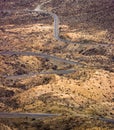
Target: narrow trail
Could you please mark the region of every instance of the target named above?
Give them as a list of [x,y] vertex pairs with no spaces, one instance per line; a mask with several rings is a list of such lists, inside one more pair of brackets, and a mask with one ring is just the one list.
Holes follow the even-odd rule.
[[56,60],[61,62],[73,65],[79,65],[77,64],[83,65],[85,65],[80,63],[79,63],[75,61],[72,61],[64,59],[54,56],[53,56],[46,54],[42,53],[28,52],[23,52],[9,51],[0,51],[0,55],[12,55],[25,56],[36,56],[48,59]]
[[27,117],[30,118],[39,118],[50,117],[59,116],[59,114],[55,114],[41,113],[4,113],[0,112],[0,118],[23,118]]
[[[54,22],[54,30],[53,34],[56,40],[70,44],[81,44],[79,43],[78,43],[63,39],[60,37],[59,26],[60,21],[58,17],[55,13],[49,12],[45,10],[42,9],[44,5],[50,2],[51,0],[44,2],[39,5],[33,10],[23,10],[22,13],[25,12],[33,12],[49,14],[53,18]],[[77,64],[83,65],[85,65],[75,61],[72,61],[60,58],[53,56],[49,56],[51,55],[40,53],[28,52],[24,52],[8,51],[0,51],[0,55],[15,55],[22,56],[20,55],[25,56],[25,55],[28,56],[38,56],[44,58],[52,59],[53,60],[57,60],[61,62],[73,65],[79,65]],[[60,114],[52,114],[44,113],[46,114],[42,113],[38,114],[39,113],[5,113],[1,112],[0,114],[0,118],[23,118],[27,117],[32,118],[51,117],[56,116],[60,116]],[[15,76],[9,76],[3,77],[7,79],[11,79],[13,80],[26,78],[41,74],[66,74],[71,73],[77,71],[75,70],[56,70],[58,71],[48,72],[33,73],[21,75]],[[103,118],[97,118],[97,119],[110,123],[114,123],[114,120],[113,119]],[[91,116],[84,114],[77,114],[77,116],[88,117],[96,119],[96,116]],[[0,12],[7,12],[11,13],[12,12],[17,12],[13,10],[0,10]],[[97,44],[99,45],[106,46],[110,46],[110,45],[114,46],[114,44]],[[92,45],[94,45],[93,43]],[[96,43],[95,45],[97,45]]]
[[[52,17],[54,21],[54,25],[53,34],[56,40],[58,40],[58,41],[70,44],[80,44],[82,43],[78,43],[63,39],[60,37],[59,25],[60,21],[57,15],[56,14],[42,9],[44,5],[52,1],[53,0],[48,0],[50,1],[46,1],[37,6],[34,10],[24,10],[21,12],[29,12],[34,13],[32,12],[40,13],[49,14],[51,17],[52,15]],[[9,55],[7,54],[11,55],[13,54],[20,55],[35,56],[37,56],[45,58],[57,60],[61,62],[63,62],[69,64],[75,64],[75,65],[77,64],[82,65],[81,63],[77,62],[64,59],[53,56],[49,56],[51,55],[41,53],[39,54],[32,52],[18,52],[10,51],[4,52],[6,51],[0,51],[0,55]],[[91,44],[94,45],[98,45],[96,46],[100,45],[105,46],[110,46],[110,45],[114,46],[114,44],[107,44],[103,43],[105,44],[97,44],[99,45],[95,44]],[[11,12],[9,13],[13,12],[17,12],[13,10],[0,10],[0,11],[7,12]],[[15,77],[20,78],[21,76],[21,75],[19,76],[13,76],[9,77],[9,76],[6,78],[12,78],[10,77],[15,78],[13,77],[17,78]],[[62,74],[68,73],[68,71],[66,70],[64,70],[60,71],[64,73]],[[72,73],[70,71],[69,71],[69,73]],[[45,75],[46,73],[46,72],[44,73]],[[36,73],[37,75],[39,74],[37,73]],[[49,75],[49,72],[47,72],[48,73]],[[50,74],[52,73],[51,71]],[[84,67],[84,64],[83,65]],[[23,78],[23,75],[22,76]]]
[[[43,10],[43,6],[48,3],[52,1],[53,0],[48,0],[50,1],[47,1],[39,5],[37,5],[37,7],[33,10],[32,11],[33,12],[39,12],[43,13],[48,14],[51,16],[52,16],[52,17],[54,21],[54,25],[52,26],[54,26],[53,30],[53,34],[56,40],[61,41],[59,42],[64,42],[70,44],[81,44],[81,43],[69,40],[64,39],[60,37],[60,33],[59,28],[60,22],[59,18],[55,13],[47,11],[48,10]],[[98,43],[100,44],[95,43],[93,44],[92,45],[94,45],[109,46],[110,45],[114,46],[114,44]],[[92,43],[82,43],[85,44],[91,45],[91,44]],[[31,10],[29,10],[30,12],[31,12]]]

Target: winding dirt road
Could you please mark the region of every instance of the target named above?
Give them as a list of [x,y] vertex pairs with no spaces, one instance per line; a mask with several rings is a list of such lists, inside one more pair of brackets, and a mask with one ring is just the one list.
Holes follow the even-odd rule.
[[[33,10],[29,10],[30,12],[33,11],[31,12],[35,11],[33,12],[39,12],[43,13],[48,14],[51,16],[52,16],[52,17],[54,21],[54,23],[53,34],[56,40],[70,44],[81,44],[81,43],[69,40],[63,39],[60,37],[59,25],[60,21],[58,16],[54,13],[50,12],[46,10],[43,10],[43,6],[53,0],[48,0],[50,1],[47,1],[39,5]],[[114,46],[114,44],[99,43],[99,45],[105,46],[109,46],[110,45]],[[82,43],[85,44],[90,44],[91,45],[91,43]],[[93,43],[95,44],[92,44],[93,45],[97,45],[97,43]]]
[[[43,3],[39,5],[33,10],[26,10],[24,11],[31,12],[38,12],[47,14],[51,15],[54,20],[54,34],[55,40],[56,38],[59,42],[60,41],[71,44],[73,43],[74,44],[79,44],[71,41],[70,41],[60,38],[59,33],[60,35],[59,28],[59,20],[58,16],[54,13],[46,11],[42,9],[41,8],[47,3],[51,1],[51,0],[48,1]],[[57,60],[61,62],[67,63],[68,64],[76,64],[74,65],[81,64],[77,62],[64,59],[53,56],[52,56],[45,54],[41,53],[27,52],[21,52],[5,51],[0,51],[0,55],[13,55],[15,54],[21,56],[19,55],[35,56],[39,56],[45,58]],[[45,117],[58,116],[58,114],[46,114],[30,113],[0,113],[0,118],[18,118],[27,117],[34,118],[41,117]],[[32,73],[29,75],[25,75],[13,76],[9,76],[5,78],[12,79],[16,79],[25,78],[36,75],[41,74],[65,74],[74,72],[76,70],[63,70],[59,71],[47,72],[36,73]],[[113,120],[102,118],[98,118],[101,120],[105,121],[114,122]],[[103,45],[109,46],[109,44],[100,44],[102,45],[105,46]],[[114,45],[112,44],[110,44],[110,45]],[[7,9],[6,11],[8,11]],[[10,10],[9,11],[10,13]]]

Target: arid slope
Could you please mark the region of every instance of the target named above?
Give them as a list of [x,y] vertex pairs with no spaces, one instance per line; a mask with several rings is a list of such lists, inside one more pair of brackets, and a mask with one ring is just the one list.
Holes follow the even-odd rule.
[[[113,0],[91,0],[91,2],[88,0],[53,0],[44,6],[44,9],[56,13],[59,17],[61,22],[60,29],[60,34],[61,38],[73,41],[80,44],[70,44],[61,42],[54,39],[53,34],[53,19],[48,15],[40,13],[25,13],[21,10],[30,9],[34,9],[38,4],[44,2],[40,0],[30,0],[24,1],[20,0],[16,1],[12,0],[7,1],[1,0],[0,3],[0,10],[16,10],[16,12],[5,11],[0,11],[0,51],[16,51],[42,53],[77,62],[78,64],[72,65],[63,63],[58,60],[51,59],[34,56],[0,55],[0,93],[1,91],[0,100],[0,112],[12,112],[55,113],[61,114],[60,117],[42,120],[34,119],[11,119],[13,120],[0,119],[0,128],[6,128],[10,130],[10,127],[15,130],[25,129],[42,130],[46,129],[53,130],[64,130],[68,129],[77,130],[94,129],[113,130],[114,126],[113,123],[109,123],[99,120],[99,118],[108,119],[114,119],[114,53],[114,15],[114,9],[113,11],[114,4]],[[73,69],[74,68],[75,72],[68,74],[36,75],[36,76],[18,80],[8,80],[3,76],[20,75],[38,72],[61,70]],[[107,45],[101,45],[105,43]]]

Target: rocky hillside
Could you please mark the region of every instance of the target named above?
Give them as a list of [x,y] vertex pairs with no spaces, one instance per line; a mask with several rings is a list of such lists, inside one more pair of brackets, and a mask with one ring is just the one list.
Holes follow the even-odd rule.
[[[75,62],[76,64],[70,64],[63,62],[56,58],[51,58],[38,56],[22,55],[0,55],[0,112],[19,112],[42,113],[54,113],[61,114],[59,117],[42,119],[30,119],[26,118],[22,119],[0,119],[0,129],[26,130],[42,130],[46,129],[53,130],[86,130],[96,130],[100,129],[107,130],[113,130],[114,126],[113,124],[114,112],[114,70],[114,1],[112,0],[53,0],[46,4],[43,9],[56,13],[60,19],[60,34],[61,38],[73,41],[80,44],[71,44],[61,42],[54,39],[53,34],[53,19],[49,15],[42,13],[32,13],[24,12],[21,10],[29,9],[33,9],[40,3],[44,2],[44,0],[17,0],[19,1],[11,0],[0,0],[0,52],[5,51],[33,52],[46,54]],[[42,72],[50,72],[58,70],[74,70],[73,73],[65,74],[37,74]],[[7,79],[6,76],[19,76],[31,74],[37,73],[36,75],[18,79]],[[15,12],[10,11],[12,10],[16,10]]]

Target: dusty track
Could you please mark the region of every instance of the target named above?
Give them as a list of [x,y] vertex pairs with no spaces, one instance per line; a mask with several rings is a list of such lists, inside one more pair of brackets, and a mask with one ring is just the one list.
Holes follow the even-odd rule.
[[[45,2],[43,3],[42,4],[37,6],[34,10],[26,10],[24,11],[31,12],[38,12],[47,14],[51,15],[54,20],[54,34],[55,40],[56,38],[59,42],[60,41],[71,44],[73,43],[74,44],[79,44],[77,43],[63,39],[61,39],[59,35],[60,35],[59,28],[59,19],[57,15],[51,12],[46,11],[40,8],[45,5],[44,4],[48,3],[46,2]],[[0,54],[1,55],[17,55],[21,56],[19,55],[35,56],[39,56],[45,58],[51,59],[58,60],[61,62],[63,62],[69,64],[74,64],[72,65],[76,64],[74,65],[80,64],[80,63],[73,61],[63,59],[56,57],[41,53],[40,54],[32,52],[11,52],[13,51],[6,52],[1,51]],[[20,113],[16,114],[18,113],[9,113],[3,114],[5,113],[0,113],[0,118],[3,117],[8,118],[13,117],[11,118],[17,117],[15,118],[24,117],[41,117],[45,116],[43,117],[48,116],[58,116],[55,114],[56,115],[51,114],[53,115],[49,114],[39,114],[41,115],[30,113],[24,114]],[[28,75],[12,76],[7,77],[5,78],[12,79],[17,79],[24,78],[40,74],[65,74],[70,73],[76,70],[63,70],[61,71],[46,72],[40,73],[36,73]],[[107,121],[112,122],[113,122],[113,120],[101,118],[98,119],[105,121],[109,120]],[[109,46],[109,43],[108,45],[106,44],[100,44],[103,45]],[[48,2],[50,2],[49,0]]]
[[59,116],[56,114],[49,114],[39,113],[41,114],[35,113],[0,113],[0,118],[22,118],[26,117],[31,118],[39,118],[48,117]]

